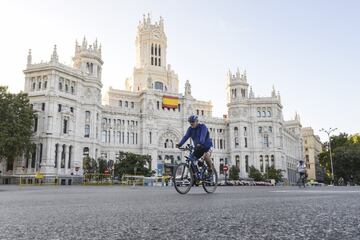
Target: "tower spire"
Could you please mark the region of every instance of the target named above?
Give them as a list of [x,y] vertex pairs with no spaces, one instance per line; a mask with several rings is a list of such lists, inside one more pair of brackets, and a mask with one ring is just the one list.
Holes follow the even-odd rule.
[[250,89],[249,98],[254,98],[254,93],[252,89],[252,86],[250,86]]
[[272,89],[271,97],[276,97],[276,93],[274,85],[273,84]]
[[51,58],[51,62],[58,62],[58,60],[57,47],[58,46],[54,45],[53,54],[52,52]]
[[27,60],[27,65],[31,65],[32,63],[32,55],[31,50],[30,48],[28,53]]

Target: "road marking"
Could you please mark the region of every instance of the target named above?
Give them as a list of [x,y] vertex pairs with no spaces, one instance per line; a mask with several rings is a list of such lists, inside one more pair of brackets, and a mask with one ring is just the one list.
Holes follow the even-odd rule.
[[360,193],[360,191],[353,191],[349,190],[341,191],[334,191],[327,190],[323,191],[319,190],[274,190],[276,191],[271,191],[269,192],[282,193]]

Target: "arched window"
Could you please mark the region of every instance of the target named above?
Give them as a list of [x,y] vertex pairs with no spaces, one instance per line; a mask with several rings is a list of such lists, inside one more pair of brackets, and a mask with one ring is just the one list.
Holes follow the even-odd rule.
[[88,147],[84,147],[83,150],[83,157],[88,157],[89,155],[89,148]]
[[238,127],[234,127],[234,135],[237,136],[238,134]]
[[172,140],[170,140],[170,146],[168,147],[173,148],[174,148],[174,145]]
[[152,43],[151,48],[151,55],[155,54],[154,53],[154,45]]
[[155,56],[157,56],[157,44],[155,44]]
[[274,156],[275,155],[271,155],[271,166],[275,167]]
[[161,56],[161,46],[159,45],[158,49],[158,53],[160,53],[157,55]]
[[155,82],[155,89],[157,90],[159,90],[163,91],[163,83],[161,82]]

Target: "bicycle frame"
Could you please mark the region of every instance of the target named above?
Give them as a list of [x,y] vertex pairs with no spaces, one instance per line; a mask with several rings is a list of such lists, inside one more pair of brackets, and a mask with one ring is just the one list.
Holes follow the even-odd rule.
[[195,161],[197,161],[200,159],[197,159],[193,156],[194,148],[192,145],[188,144],[187,147],[178,149],[185,151],[189,151],[189,155],[184,157],[187,159],[185,161],[189,166],[193,172],[194,178],[194,180],[203,180],[204,176],[203,177],[203,173],[207,168],[206,164],[205,163],[202,167],[202,171],[200,171],[195,163]]

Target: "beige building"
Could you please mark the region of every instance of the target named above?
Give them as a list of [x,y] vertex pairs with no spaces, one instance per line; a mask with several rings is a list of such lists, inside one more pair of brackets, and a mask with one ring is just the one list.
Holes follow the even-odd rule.
[[319,136],[315,135],[313,129],[310,127],[306,127],[301,129],[301,133],[303,141],[304,151],[305,162],[307,170],[309,180],[313,179],[314,180],[321,180],[321,169],[320,167],[318,155],[322,152],[322,144],[320,140]]

